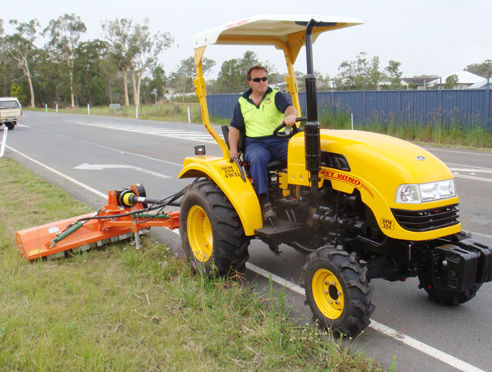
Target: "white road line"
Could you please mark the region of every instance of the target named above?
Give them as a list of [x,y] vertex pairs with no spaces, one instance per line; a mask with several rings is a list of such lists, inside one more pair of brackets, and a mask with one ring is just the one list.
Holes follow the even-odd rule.
[[470,232],[472,235],[472,237],[476,235],[480,236],[485,238],[492,239],[492,235],[476,232]]
[[393,329],[371,319],[369,327],[382,333],[402,343],[426,354],[438,360],[462,371],[471,372],[484,372],[484,371],[472,365],[453,356],[439,350],[429,345],[423,343],[411,337],[401,333]]
[[73,168],[73,169],[80,170],[90,170],[103,171],[106,169],[130,169],[144,173],[146,173],[159,178],[167,179],[171,178],[170,176],[156,172],[143,168],[135,166],[118,164],[95,164],[83,163]]
[[94,122],[90,123],[86,122],[71,122],[74,124],[116,130],[135,133],[159,136],[194,141],[194,142],[217,143],[209,133],[201,133],[194,131],[188,131],[177,129],[160,128],[144,126],[131,127],[109,123],[100,123]]
[[[393,329],[371,319],[370,327],[402,343],[428,355],[446,364],[463,371],[484,372],[484,371],[476,367],[453,356],[439,350],[429,345],[423,343],[413,338]],[[270,280],[287,288],[298,294],[305,296],[305,292],[303,288],[298,285],[267,271],[251,263],[247,262],[246,267],[250,270],[259,274]],[[51,171],[61,177],[93,193],[102,198],[106,199],[107,195],[64,174],[32,158],[9,146],[7,146],[8,149],[44,168]],[[178,234],[178,231],[170,230]]]
[[459,178],[469,179],[477,181],[487,182],[491,183],[492,181],[492,177],[491,179],[482,177],[473,176],[469,175],[465,175],[458,173],[454,173],[454,177]]
[[492,174],[492,169],[482,168],[476,167],[478,168],[450,168],[451,171],[455,172],[459,172],[478,173],[488,173]]
[[12,151],[25,158],[46,169],[71,182],[89,191],[102,198],[107,199],[107,195],[89,186],[78,181],[73,178],[66,175],[34,159],[25,154],[24,154],[8,145],[7,144],[7,148]]
[[259,274],[266,278],[270,279],[274,282],[283,286],[305,297],[305,292],[304,288],[281,277],[267,271],[251,263],[246,262],[246,268]]
[[491,168],[486,168],[478,166],[471,165],[465,164],[456,163],[450,162],[445,162],[446,165],[451,166],[455,166],[465,168],[470,168],[474,170],[474,171],[477,169],[489,169]]
[[[73,137],[66,135],[59,135],[59,136],[84,143],[86,143],[92,146],[98,147],[110,150],[118,153],[124,155],[130,155],[135,156],[154,161],[172,165],[178,167],[182,167],[183,164],[181,163],[172,162],[167,160],[157,158],[150,156],[137,153],[125,150],[123,150],[104,145],[89,141],[78,138]],[[46,130],[41,130],[37,128],[36,130],[47,134],[52,135],[53,132]]]
[[[394,339],[400,343],[402,343],[428,355],[442,362],[460,370],[470,372],[470,371],[481,372],[484,371],[474,366],[451,355],[441,351],[431,346],[421,342],[372,319],[370,321],[369,327],[384,334],[385,335]],[[269,272],[247,261],[246,266],[248,269],[257,273],[276,283],[281,285],[305,297],[305,290],[296,284]]]
[[472,155],[477,156],[477,155],[481,156],[492,157],[492,154],[485,153],[479,152],[481,153],[476,153],[464,151],[454,150],[445,149],[437,148],[427,148],[428,151],[438,151],[454,153],[461,154]]

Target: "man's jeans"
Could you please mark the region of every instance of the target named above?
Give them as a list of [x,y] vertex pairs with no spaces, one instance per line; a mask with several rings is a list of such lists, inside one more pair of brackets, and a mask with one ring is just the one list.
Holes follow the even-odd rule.
[[268,193],[268,172],[267,165],[272,160],[287,160],[288,138],[269,137],[260,139],[250,138],[246,138],[246,146],[245,159],[250,165],[250,173],[253,180],[254,186],[258,195]]

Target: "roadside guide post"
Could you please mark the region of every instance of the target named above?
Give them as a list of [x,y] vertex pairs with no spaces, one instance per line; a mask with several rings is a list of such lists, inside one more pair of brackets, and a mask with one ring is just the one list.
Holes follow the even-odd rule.
[[9,129],[5,126],[3,131],[3,135],[2,140],[0,147],[0,158],[3,157],[5,150],[7,138],[8,130]]

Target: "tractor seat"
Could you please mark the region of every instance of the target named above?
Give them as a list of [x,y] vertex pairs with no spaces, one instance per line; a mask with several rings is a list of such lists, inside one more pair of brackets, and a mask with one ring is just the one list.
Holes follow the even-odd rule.
[[[267,164],[267,169],[270,171],[281,170],[287,168],[287,160],[272,160]],[[240,133],[238,148],[238,151],[240,155],[245,153],[245,134],[243,130]],[[229,126],[223,125],[221,128],[224,139],[228,148],[230,148],[228,138],[229,130]]]
[[287,160],[282,160],[276,159],[278,160],[272,160],[267,164],[267,168],[269,171],[280,170],[287,168]]

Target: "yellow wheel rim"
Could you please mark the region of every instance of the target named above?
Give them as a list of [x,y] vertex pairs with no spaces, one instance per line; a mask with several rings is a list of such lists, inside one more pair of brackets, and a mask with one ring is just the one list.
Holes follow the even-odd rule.
[[343,312],[344,308],[344,294],[340,283],[337,277],[328,269],[318,269],[315,273],[312,279],[312,292],[315,303],[322,314],[326,317],[333,320],[339,318]]
[[203,208],[195,204],[188,212],[187,223],[187,231],[189,243],[194,256],[197,260],[204,263],[210,260],[212,255],[213,237],[210,221]]

